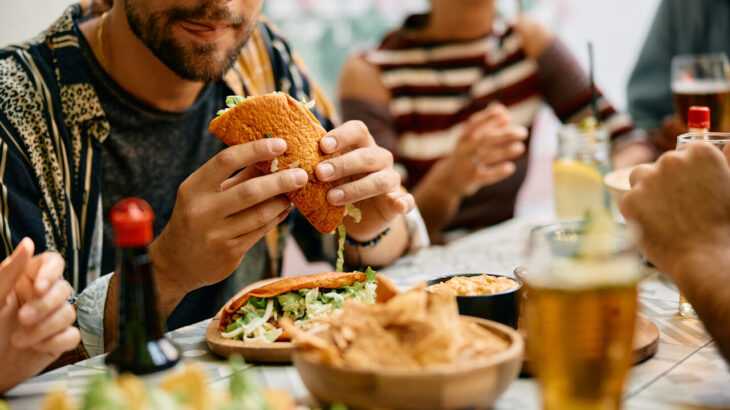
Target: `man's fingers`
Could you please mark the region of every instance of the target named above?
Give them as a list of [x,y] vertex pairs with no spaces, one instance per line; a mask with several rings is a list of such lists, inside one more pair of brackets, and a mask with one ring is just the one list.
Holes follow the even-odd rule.
[[247,166],[260,162],[273,159],[285,152],[287,148],[286,142],[282,139],[278,138],[256,140],[252,142],[229,147],[222,151],[212,158],[192,175],[196,181],[200,181],[207,188],[213,187],[218,188],[222,182],[230,178],[233,174]]
[[41,294],[46,291],[47,291],[51,284],[62,278],[65,265],[65,261],[58,253],[48,252],[35,257],[41,259],[41,265],[33,279],[34,290],[37,294]]
[[400,176],[393,169],[388,169],[370,174],[360,179],[340,186],[329,191],[327,195],[327,199],[332,205],[339,206],[360,201],[380,195],[392,192],[399,189],[400,185]]
[[284,221],[291,211],[287,210],[280,214],[279,218],[270,222],[264,226],[233,240],[234,244],[228,249],[231,249],[238,254],[242,256],[269,232],[276,228],[280,223]]
[[33,255],[34,249],[34,243],[28,238],[24,238],[19,244],[10,256],[0,263],[0,303],[3,303],[7,297],[14,288],[18,282],[18,278],[24,273]]
[[649,164],[644,164],[636,166],[630,175],[630,183],[632,188],[639,184],[643,180],[654,171],[654,166]]
[[379,206],[379,211],[383,219],[387,221],[391,220],[400,215],[406,214],[415,208],[415,198],[410,194],[403,191],[399,191],[395,192],[392,192],[385,195],[386,199],[384,206]]
[[262,175],[254,166],[249,166],[234,175],[228,179],[222,182],[220,186],[220,192],[225,191],[249,179]]
[[48,292],[37,298],[26,303],[19,311],[18,316],[20,323],[24,326],[32,326],[42,321],[60,307],[64,305],[72,293],[72,288],[65,280],[59,280],[54,283]]
[[226,237],[231,238],[235,238],[263,227],[276,220],[286,211],[290,210],[292,206],[289,200],[284,196],[280,196],[266,201],[253,207],[227,218],[226,223]]
[[482,167],[477,171],[476,178],[478,185],[483,186],[492,185],[505,179],[512,175],[516,170],[516,165],[511,162],[505,162],[494,166]]
[[478,158],[480,164],[488,166],[506,161],[514,160],[522,155],[526,150],[525,146],[521,141],[480,151]]
[[486,124],[490,124],[494,126],[504,126],[509,124],[510,120],[510,114],[504,105],[497,103],[493,103],[483,110],[472,115],[467,122],[464,132],[465,135],[470,134],[478,128]]
[[303,169],[299,168],[285,170],[271,174],[254,178],[239,184],[219,194],[219,201],[223,205],[221,210],[225,216],[231,216],[272,198],[300,189],[305,186],[308,181],[308,175]]
[[34,350],[55,356],[59,356],[65,352],[75,349],[79,344],[81,340],[79,330],[74,327],[69,327],[61,333],[52,336],[33,347]]
[[344,152],[349,149],[356,148],[360,148],[374,145],[374,140],[365,124],[361,121],[349,121],[341,126],[333,130],[320,140],[320,149],[326,154],[330,154],[338,152]]
[[529,134],[526,127],[518,125],[507,125],[509,126],[498,127],[486,126],[478,128],[473,132],[474,138],[478,141],[480,146],[489,145],[504,145],[511,142],[521,142],[526,140]]
[[392,167],[393,163],[393,155],[386,149],[376,146],[361,148],[331,159],[321,163],[316,167],[316,175],[319,180],[324,181],[335,181],[347,177],[355,175],[372,173],[383,169]]
[[31,326],[22,326],[13,336],[13,344],[18,348],[25,348],[33,346],[54,335],[62,332],[67,328],[73,325],[76,318],[75,308],[68,304],[64,304],[61,308],[57,309],[44,319],[42,325],[38,324]]

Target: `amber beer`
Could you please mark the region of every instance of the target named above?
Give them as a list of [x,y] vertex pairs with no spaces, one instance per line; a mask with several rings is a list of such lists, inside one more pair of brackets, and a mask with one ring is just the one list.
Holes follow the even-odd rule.
[[544,409],[555,410],[620,409],[623,387],[632,363],[632,344],[637,312],[637,285],[623,285],[589,289],[554,289],[535,287],[528,287],[527,315],[529,356],[535,372],[540,379]]
[[689,82],[675,82],[672,87],[675,109],[680,114],[684,124],[688,124],[687,114],[691,106],[705,106],[709,108],[711,113],[711,122],[712,126],[711,131],[730,131],[730,82],[722,80],[696,80]]

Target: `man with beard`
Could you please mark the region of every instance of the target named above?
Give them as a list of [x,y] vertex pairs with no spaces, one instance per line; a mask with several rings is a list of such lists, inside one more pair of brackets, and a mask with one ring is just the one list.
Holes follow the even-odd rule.
[[0,50],[0,258],[10,254],[22,236],[30,236],[41,250],[57,250],[66,260],[65,276],[73,286],[84,350],[91,354],[102,353],[115,338],[118,282],[110,226],[104,220],[113,204],[124,197],[135,196],[147,200],[156,212],[155,237],[150,250],[161,307],[171,329],[211,317],[241,286],[280,272],[282,248],[290,230],[310,258],[327,259],[333,238],[320,236],[296,213],[290,215],[291,205],[284,195],[305,185],[309,177],[303,169],[290,169],[264,176],[239,171],[257,162],[273,159],[287,150],[284,140],[273,138],[227,148],[206,131],[209,123],[229,95],[253,95],[276,91],[286,92],[296,99],[316,102],[315,114],[330,133],[321,140],[321,150],[338,156],[317,166],[317,179],[342,182],[327,194],[333,206],[353,203],[363,211],[363,221],[358,224],[346,217],[348,260],[354,264],[379,266],[390,263],[419,241],[409,233],[419,226],[412,196],[402,191],[389,152],[377,146],[363,123],[351,122],[335,128],[330,106],[302,69],[284,40],[260,16],[263,0],[115,0],[111,2],[74,5],[44,33],[28,43]]

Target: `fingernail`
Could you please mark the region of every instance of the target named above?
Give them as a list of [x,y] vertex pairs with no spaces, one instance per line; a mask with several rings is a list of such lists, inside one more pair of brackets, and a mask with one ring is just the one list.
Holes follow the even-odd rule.
[[298,186],[302,186],[306,184],[308,177],[307,173],[302,169],[296,169],[293,176],[295,185]]
[[318,173],[320,177],[320,179],[326,179],[334,175],[335,170],[333,165],[329,163],[323,163],[318,166]]
[[276,138],[278,139],[272,139],[270,143],[270,147],[272,151],[272,152],[277,153],[283,152],[286,150],[287,146],[286,142],[284,140],[280,139]]
[[335,205],[339,204],[344,198],[345,194],[341,189],[332,189],[334,190],[330,190],[328,194],[329,202]]
[[336,148],[337,144],[337,142],[334,138],[330,137],[324,137],[321,142],[321,146],[324,152],[329,153],[333,152]]

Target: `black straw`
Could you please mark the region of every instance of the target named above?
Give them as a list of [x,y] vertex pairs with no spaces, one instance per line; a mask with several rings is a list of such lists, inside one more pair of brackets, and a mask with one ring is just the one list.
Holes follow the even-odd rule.
[[591,93],[591,105],[594,117],[597,123],[599,121],[599,114],[597,96],[595,82],[595,67],[594,54],[593,43],[589,41],[588,43],[589,63],[589,70]]

